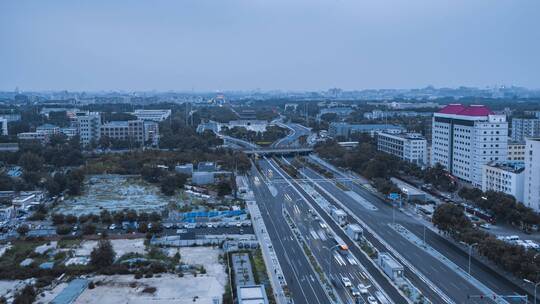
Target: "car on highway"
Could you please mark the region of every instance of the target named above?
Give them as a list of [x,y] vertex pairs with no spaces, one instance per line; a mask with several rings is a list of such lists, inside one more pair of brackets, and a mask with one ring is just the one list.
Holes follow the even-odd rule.
[[363,284],[359,284],[358,287],[359,292],[362,294],[367,294],[369,293],[368,288],[370,287],[369,285],[367,286]]
[[342,284],[346,287],[352,287],[352,284],[349,278],[344,276],[341,278]]
[[480,225],[480,227],[487,230],[491,229],[491,225],[487,223],[484,223]]
[[353,286],[349,288],[351,289],[350,290],[353,297],[360,297],[361,295],[361,294],[358,288],[357,288]]
[[368,300],[367,298],[369,304],[378,304],[378,301],[374,298],[376,297],[370,296],[369,295]]

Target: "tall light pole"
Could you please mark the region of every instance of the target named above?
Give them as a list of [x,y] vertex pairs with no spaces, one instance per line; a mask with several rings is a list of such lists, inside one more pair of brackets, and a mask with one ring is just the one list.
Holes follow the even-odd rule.
[[537,298],[537,288],[540,284],[540,282],[536,282],[536,283],[531,281],[527,279],[524,279],[524,281],[533,285],[534,285],[534,304],[536,304]]
[[468,273],[470,276],[471,270],[471,262],[472,248],[477,245],[478,245],[478,243],[468,244],[464,242],[459,242],[462,244],[466,246],[468,246],[468,251],[469,255],[468,262]]

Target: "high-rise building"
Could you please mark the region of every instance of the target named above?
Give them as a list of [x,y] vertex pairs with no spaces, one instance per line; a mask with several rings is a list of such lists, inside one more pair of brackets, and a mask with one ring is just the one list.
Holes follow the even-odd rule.
[[474,186],[480,188],[482,184],[482,169],[484,165],[491,161],[507,160],[508,125],[505,115],[495,115],[487,106],[479,105],[466,106],[459,104],[450,104],[434,114],[432,126],[432,147],[431,164],[434,165],[438,163],[442,165],[452,174],[463,181],[470,182]]
[[524,204],[538,212],[540,211],[540,138],[528,138],[525,143],[526,147],[525,156],[525,169],[524,192]]
[[530,137],[535,138],[540,136],[540,119],[534,119],[514,118],[512,120],[511,137],[513,141],[523,141],[525,138]]
[[78,112],[76,114],[77,126],[79,131],[80,141],[81,145],[86,146],[93,142],[97,142],[101,136],[101,117],[100,113],[96,112]]
[[392,134],[385,132],[377,132],[377,150],[396,156],[401,159],[421,166],[427,165],[427,141],[421,134],[415,133],[410,133]]

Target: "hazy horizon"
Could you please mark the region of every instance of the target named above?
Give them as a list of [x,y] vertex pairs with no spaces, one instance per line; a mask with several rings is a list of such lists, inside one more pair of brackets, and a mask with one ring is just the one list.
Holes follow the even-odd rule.
[[540,2],[532,0],[519,1],[485,0],[432,1],[426,0],[396,1],[271,1],[158,1],[96,1],[80,3],[60,1],[4,1],[0,3],[0,36],[3,46],[0,50],[0,90],[11,91],[18,87],[24,91],[198,91],[246,91],[253,90],[312,91],[337,87],[345,90],[422,88],[428,86],[443,87],[515,85],[535,89],[540,88],[540,41],[539,37],[540,19],[535,15],[540,9]]

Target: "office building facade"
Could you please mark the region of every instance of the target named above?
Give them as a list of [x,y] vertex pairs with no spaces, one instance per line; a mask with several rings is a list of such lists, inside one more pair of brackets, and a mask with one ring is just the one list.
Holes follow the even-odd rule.
[[526,148],[525,153],[525,168],[524,191],[524,204],[538,212],[540,211],[540,138],[530,138],[525,141]]
[[100,113],[96,112],[77,112],[76,115],[76,124],[79,131],[80,141],[81,145],[86,146],[90,144],[99,140],[101,136],[101,117]]
[[415,133],[407,133],[393,134],[385,132],[377,132],[377,150],[396,156],[401,159],[415,164],[421,166],[427,165],[427,140],[421,134]]
[[487,107],[480,105],[465,106],[460,104],[449,104],[434,115],[432,125],[432,132],[431,165],[433,166],[438,163],[445,167],[451,174],[464,181],[469,182],[474,186],[480,188],[482,184],[482,174],[483,166],[489,162],[507,160],[507,148],[508,126],[505,115],[496,115]]
[[524,184],[524,172],[525,166],[523,162],[519,161],[494,161],[483,166],[482,191],[495,191],[502,192],[514,196],[518,202],[523,202]]
[[535,119],[513,118],[511,126],[511,137],[513,141],[524,141],[526,137],[533,138],[540,137],[540,119]]

